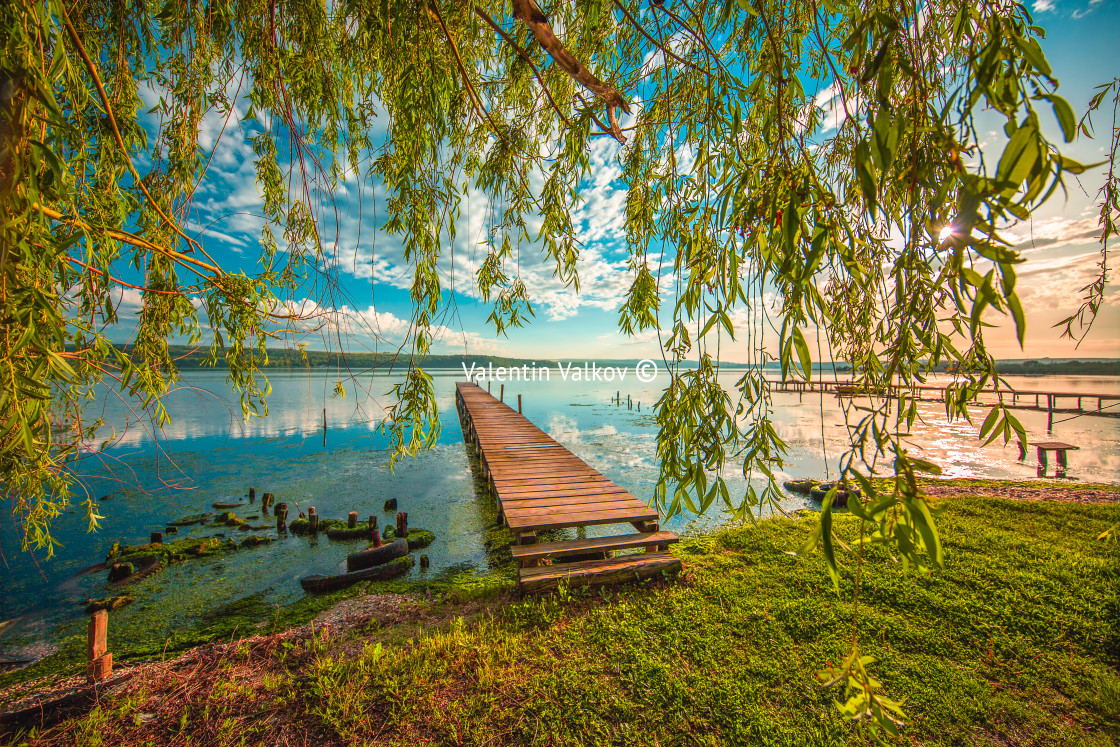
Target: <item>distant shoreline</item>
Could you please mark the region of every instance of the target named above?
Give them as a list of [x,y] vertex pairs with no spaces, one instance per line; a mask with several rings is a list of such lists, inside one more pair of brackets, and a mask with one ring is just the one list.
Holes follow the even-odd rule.
[[[348,369],[352,370],[385,369],[402,370],[408,365],[409,355],[393,353],[348,353],[269,349],[267,353],[269,361],[260,367],[265,370]],[[516,368],[542,366],[552,367],[559,363],[590,364],[633,367],[643,359],[606,359],[602,358],[572,359],[519,358],[488,355],[430,355],[421,360],[420,365],[427,370],[459,369],[465,364],[469,369],[471,365]],[[1044,376],[1049,375],[1091,375],[1120,376],[1120,359],[1060,359],[996,361],[1000,375]],[[183,346],[171,346],[170,355],[180,370],[205,369],[223,370],[228,368],[220,357],[213,366],[207,364],[208,349]],[[813,372],[848,373],[850,366],[830,363],[814,364]],[[720,370],[750,370],[754,365],[722,360],[719,364]],[[764,365],[765,372],[780,372],[780,365],[772,362]],[[681,368],[688,370],[696,368],[694,361],[684,361]],[[929,373],[949,373],[944,367]],[[661,369],[664,363],[654,358]]]

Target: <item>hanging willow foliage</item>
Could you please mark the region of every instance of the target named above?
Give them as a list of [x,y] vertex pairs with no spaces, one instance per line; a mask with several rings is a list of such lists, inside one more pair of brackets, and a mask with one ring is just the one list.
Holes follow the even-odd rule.
[[[579,237],[571,215],[590,172],[591,138],[620,142],[631,285],[618,324],[627,333],[657,329],[673,376],[656,407],[661,475],[654,500],[668,514],[723,505],[743,517],[778,499],[773,477],[785,449],[770,420],[771,402],[763,369],[766,327],[774,325],[783,375],[811,376],[810,338],[821,333],[832,358],[852,364],[856,385],[873,394],[920,383],[932,366],[951,365],[961,376],[945,403],[948,417],[967,417],[971,396],[998,377],[982,331],[992,313],[1007,313],[1022,337],[1025,317],[1015,291],[1018,257],[997,231],[1030,213],[1084,167],[1060,155],[1039,122],[1053,116],[1068,142],[1078,127],[1039,45],[1043,34],[1020,3],[1000,1],[560,0],[428,0],[10,0],[0,6],[0,197],[0,481],[31,547],[51,547],[50,524],[71,498],[67,462],[87,448],[100,425],[82,418],[94,384],[110,377],[163,421],[159,397],[179,377],[166,340],[176,335],[209,340],[212,361],[224,357],[246,412],[265,406],[265,342],[293,320],[283,306],[325,262],[317,196],[354,172],[388,193],[382,230],[400,238],[412,275],[411,363],[385,425],[401,454],[431,445],[439,421],[430,379],[414,362],[427,351],[449,291],[440,281],[467,188],[482,189],[490,200],[494,240],[475,277],[497,332],[530,319],[533,290],[518,276],[509,239],[538,246],[563,282],[578,290]],[[915,474],[937,468],[906,454],[899,441],[917,419],[916,403],[904,394],[894,407],[885,396],[858,412],[851,449],[841,460],[844,479],[860,482],[866,541],[885,543],[912,568],[942,563],[937,531]],[[204,115],[231,112],[230,83],[241,79],[265,216],[258,271],[251,275],[226,273],[184,226],[210,159],[197,145]],[[821,676],[847,688],[846,713],[890,729],[896,709],[870,677],[854,643],[849,661]],[[132,350],[107,340],[125,265],[140,271],[142,307]],[[730,394],[718,382],[720,341],[737,335],[755,364]],[[722,475],[729,463],[769,478],[766,489],[732,496]],[[829,500],[808,549],[821,546],[839,585]],[[981,428],[982,436],[1025,437],[1012,414],[998,406]],[[982,149],[977,117],[1003,126],[1006,140]],[[896,478],[893,490],[875,489],[867,468],[883,460]],[[161,103],[148,115],[140,91],[158,91]],[[371,141],[370,130],[386,121],[385,140]],[[527,228],[533,215],[544,221],[539,237]]]

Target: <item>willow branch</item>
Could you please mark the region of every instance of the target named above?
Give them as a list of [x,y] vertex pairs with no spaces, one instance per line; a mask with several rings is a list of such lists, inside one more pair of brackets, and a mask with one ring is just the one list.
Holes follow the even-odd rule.
[[707,72],[695,64],[680,57],[673,52],[663,43],[658,41],[630,14],[622,0],[615,0],[614,4],[621,10],[623,14],[632,26],[636,29],[652,44],[675,61],[698,72],[707,74]]
[[474,13],[481,18],[513,48],[527,63],[540,84],[553,108],[569,128],[573,126],[571,122],[557,104],[531,56],[518,45],[516,41],[506,32],[484,11],[477,6],[473,6]]
[[217,266],[191,257],[175,250],[159,246],[134,235],[120,230],[109,228],[96,229],[79,218],[65,216],[59,212],[33,202],[31,207],[52,219],[74,225],[88,231],[100,230],[113,239],[166,256],[182,264],[195,270],[201,269],[211,273],[216,276],[221,276],[225,273]]
[[498,129],[482,103],[481,99],[472,84],[459,53],[458,48],[445,23],[438,9],[432,3],[425,8],[437,21],[452,51],[455,61],[468,92],[473,107],[479,115],[485,119],[496,137],[500,140],[504,140]]
[[563,70],[606,103],[608,111],[608,117],[612,122],[611,134],[622,144],[627,140],[617,126],[612,110],[620,108],[627,114],[631,113],[630,104],[616,89],[600,80],[589,70],[578,62],[555,35],[547,18],[533,0],[513,0],[514,16],[526,24],[536,39],[550,56]]
[[151,195],[133,164],[128,150],[120,133],[118,125],[109,100],[97,70],[89,56],[66,12],[64,5],[59,5],[65,26],[91,77],[103,105],[117,143],[123,155],[128,169],[138,186],[153,208],[168,225],[192,247],[196,247],[204,254],[200,244],[182,231],[177,222],[167,215]]

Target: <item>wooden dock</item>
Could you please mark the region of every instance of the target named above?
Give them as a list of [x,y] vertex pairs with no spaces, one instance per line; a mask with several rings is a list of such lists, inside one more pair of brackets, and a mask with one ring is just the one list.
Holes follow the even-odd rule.
[[[999,403],[1012,408],[1048,412],[1052,420],[1053,413],[1071,413],[1107,417],[1120,417],[1120,395],[1083,392],[1067,392],[1001,389],[986,389],[975,396],[971,403],[981,406],[992,406]],[[803,394],[820,392],[833,394],[839,397],[868,396],[868,392],[859,388],[851,381],[811,381],[787,380],[772,382],[772,391]],[[890,386],[889,390],[876,391],[873,396],[882,397],[887,394],[896,400],[904,395],[910,400],[944,402],[947,389],[945,385],[919,385],[911,387]]]
[[[658,512],[610,481],[520,414],[472,382],[456,383],[456,404],[466,444],[476,452],[483,477],[495,499],[499,515],[517,537],[512,554],[518,566],[519,588],[524,592],[546,591],[566,582],[574,586],[597,586],[680,571],[681,563],[667,548],[679,538],[660,529]],[[537,542],[539,531],[616,524],[631,525],[638,533],[565,541]],[[616,550],[645,549],[645,553],[611,557]]]

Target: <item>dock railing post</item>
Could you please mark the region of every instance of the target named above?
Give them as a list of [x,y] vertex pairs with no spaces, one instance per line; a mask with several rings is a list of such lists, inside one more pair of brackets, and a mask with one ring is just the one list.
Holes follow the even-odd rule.
[[520,415],[522,412],[522,395],[519,393],[517,396],[517,410]]

